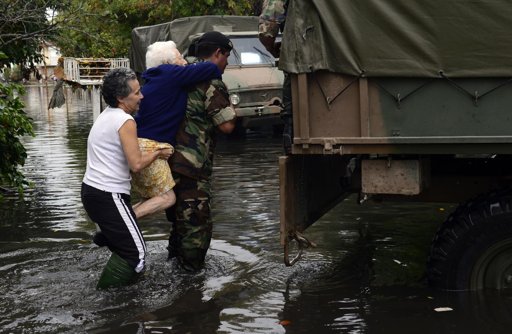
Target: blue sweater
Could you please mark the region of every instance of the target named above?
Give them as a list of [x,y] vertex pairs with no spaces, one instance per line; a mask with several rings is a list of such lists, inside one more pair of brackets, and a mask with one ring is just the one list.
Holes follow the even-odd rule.
[[134,117],[137,124],[137,133],[139,138],[146,138],[175,145],[175,137],[185,112],[189,88],[200,82],[221,77],[221,72],[215,64],[208,62],[199,63],[183,66],[168,64],[164,64],[157,67],[150,68],[143,73],[142,77],[145,81],[141,91],[143,95],[139,110]]

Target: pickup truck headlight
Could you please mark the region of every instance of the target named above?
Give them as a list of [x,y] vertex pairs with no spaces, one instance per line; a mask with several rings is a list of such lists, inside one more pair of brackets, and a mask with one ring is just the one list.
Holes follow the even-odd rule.
[[232,94],[230,94],[230,101],[232,105],[237,106],[240,102],[240,96],[238,94],[234,93]]

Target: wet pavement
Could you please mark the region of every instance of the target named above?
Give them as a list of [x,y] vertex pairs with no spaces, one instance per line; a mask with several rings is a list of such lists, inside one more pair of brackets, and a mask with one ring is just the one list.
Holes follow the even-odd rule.
[[141,220],[140,225],[148,244],[148,271],[143,281],[129,287],[100,291],[94,290],[97,279],[110,253],[91,244],[94,224],[88,220],[79,198],[81,180],[84,172],[86,140],[93,119],[90,94],[86,91],[67,91],[67,105],[49,112],[46,107],[52,87],[28,87],[26,112],[34,119],[36,137],[23,138],[29,155],[23,171],[33,183],[23,199],[8,194],[0,204],[0,333],[381,333],[508,333],[511,323],[512,300],[510,293],[500,292],[461,293],[437,291],[429,288],[424,281],[424,268],[429,245],[436,229],[454,206],[435,204],[369,203],[358,205],[355,197],[349,197],[305,232],[318,246],[305,252],[302,260],[292,267],[284,267],[282,248],[279,243],[278,157],[281,153],[281,140],[268,129],[249,132],[245,138],[222,138],[218,145],[214,171],[212,212],[214,224],[214,240],[207,256],[205,269],[196,274],[183,273],[173,261],[167,262],[166,242],[168,227],[165,215],[160,214]]

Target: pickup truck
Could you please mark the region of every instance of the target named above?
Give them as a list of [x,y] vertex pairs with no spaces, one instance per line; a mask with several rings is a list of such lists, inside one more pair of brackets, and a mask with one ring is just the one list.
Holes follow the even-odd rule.
[[258,18],[253,16],[197,16],[176,19],[171,22],[151,26],[137,27],[132,30],[132,41],[130,53],[130,63],[135,72],[142,73],[145,69],[145,54],[147,46],[157,41],[173,40],[181,52],[185,54],[192,39],[205,32],[214,30],[222,32],[233,42],[234,48],[228,60],[228,66],[223,75],[223,79],[229,90],[231,102],[235,108],[237,115],[237,132],[265,126],[280,128],[282,122],[279,115],[281,110],[283,77],[282,71],[278,69],[275,58],[267,51],[258,39]]
[[512,287],[512,78],[512,6],[505,0],[445,1],[441,0],[379,1],[364,0],[354,1],[290,0],[282,40],[280,68],[291,74],[294,134],[291,154],[280,158],[280,199],[281,241],[285,251],[285,264],[292,265],[302,253],[291,259],[289,245],[297,243],[301,251],[312,244],[307,240],[306,229],[341,200],[351,194],[358,193],[360,202],[373,199],[388,200],[460,203],[434,235],[426,268],[426,276],[431,286],[453,290],[502,289]]

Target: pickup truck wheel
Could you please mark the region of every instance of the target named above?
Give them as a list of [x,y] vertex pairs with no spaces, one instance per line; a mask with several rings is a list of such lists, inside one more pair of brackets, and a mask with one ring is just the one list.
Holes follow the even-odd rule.
[[453,290],[504,289],[512,287],[512,190],[505,190],[481,196],[477,199],[461,205],[448,218],[435,235],[427,263],[427,278],[430,284],[439,288]]

